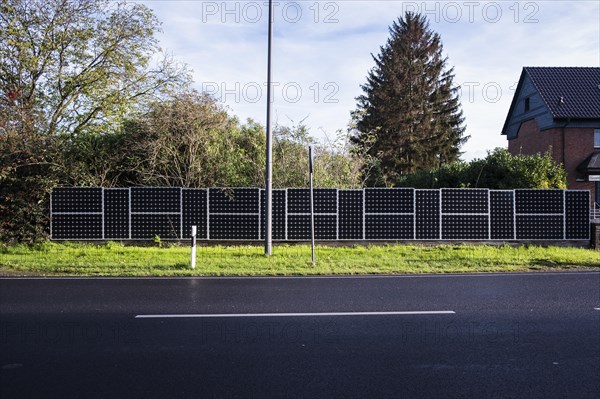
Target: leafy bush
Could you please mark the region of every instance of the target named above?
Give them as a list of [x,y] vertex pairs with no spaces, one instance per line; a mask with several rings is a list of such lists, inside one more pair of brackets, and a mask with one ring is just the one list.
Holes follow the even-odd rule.
[[57,170],[54,163],[55,143],[53,138],[38,133],[34,127],[36,123],[35,115],[28,113],[23,113],[21,123],[17,124],[5,122],[8,118],[9,107],[2,107],[2,100],[0,101],[0,242],[32,242],[46,238],[49,232],[49,218],[48,214],[49,196],[50,191],[57,183]]
[[510,189],[521,188],[553,188],[566,189],[566,172],[563,166],[555,162],[550,153],[529,156],[525,155],[512,155],[505,149],[498,148],[488,153],[486,159],[476,159],[468,163],[459,161],[443,165],[437,169],[429,170],[421,170],[403,177],[396,185],[400,187],[431,188],[441,188],[445,187],[468,188]]
[[33,242],[46,239],[49,233],[49,192],[57,184],[49,165],[30,158],[10,164],[0,162],[0,242]]

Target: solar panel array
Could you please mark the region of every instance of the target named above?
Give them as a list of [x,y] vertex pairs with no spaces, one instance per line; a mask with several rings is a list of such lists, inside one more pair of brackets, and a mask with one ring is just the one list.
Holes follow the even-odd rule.
[[73,239],[77,240],[86,239],[101,239],[104,237],[103,220],[103,188],[78,188],[76,189],[55,189],[52,193],[52,204],[51,209],[52,217],[51,221],[52,233],[52,238],[57,239]]
[[232,239],[243,240],[257,240],[259,237],[259,227],[260,223],[259,218],[260,213],[259,206],[259,189],[255,188],[221,189],[212,188],[208,190],[209,198],[209,219],[208,223],[209,227],[209,239],[224,240]]
[[439,190],[416,190],[415,196],[416,202],[416,221],[415,238],[419,240],[422,239],[432,239],[434,240],[441,239],[441,235],[440,196],[441,194]]
[[490,238],[493,240],[514,239],[515,235],[515,216],[514,191],[507,191],[495,190],[489,192],[490,198]]
[[414,204],[414,189],[408,188],[394,188],[390,189],[376,188],[371,189],[365,189],[365,239],[372,240],[399,239],[397,240],[412,239],[414,236],[414,223],[415,219]]
[[361,240],[364,236],[364,225],[365,221],[363,217],[364,202],[365,194],[364,190],[338,190],[338,215],[339,219],[338,228],[338,239],[343,240]]
[[[314,189],[315,239],[323,240],[588,240],[590,235],[589,218],[590,192],[570,190],[527,190],[449,189],[430,190],[406,188],[369,188],[356,190],[334,189]],[[265,233],[265,191],[258,188],[135,188],[56,188],[51,195],[51,238],[57,240],[147,240],[159,236],[163,239],[190,238],[192,226],[197,226],[197,238],[203,240],[263,240]],[[305,241],[310,239],[310,193],[308,189],[274,189],[272,203],[273,239],[283,241]]]
[[485,189],[441,189],[442,239],[458,239],[485,240],[489,238],[489,226],[490,222],[489,205],[489,190]]

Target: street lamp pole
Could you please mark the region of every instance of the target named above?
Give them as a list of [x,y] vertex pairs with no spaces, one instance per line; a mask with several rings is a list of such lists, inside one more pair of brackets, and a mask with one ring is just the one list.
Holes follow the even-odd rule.
[[272,77],[271,62],[272,39],[273,33],[273,11],[272,0],[269,0],[268,25],[268,45],[267,68],[267,105],[266,128],[266,153],[265,192],[265,256],[272,256],[272,122],[271,113],[272,91],[272,86],[271,75]]

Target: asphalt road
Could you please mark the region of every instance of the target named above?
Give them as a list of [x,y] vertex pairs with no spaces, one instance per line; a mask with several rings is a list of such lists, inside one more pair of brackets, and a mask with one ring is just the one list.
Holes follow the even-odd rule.
[[0,279],[0,398],[103,398],[344,397],[371,398],[467,397],[580,398],[600,397],[600,273],[538,273],[532,274],[314,278],[195,278],[173,279]]

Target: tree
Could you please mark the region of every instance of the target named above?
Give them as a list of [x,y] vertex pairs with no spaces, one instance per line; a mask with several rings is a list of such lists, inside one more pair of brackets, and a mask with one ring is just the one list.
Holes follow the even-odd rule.
[[309,133],[309,129],[304,123],[304,119],[297,124],[292,121],[292,126],[277,124],[273,131],[273,187],[277,188],[296,187],[308,187],[308,146],[314,144],[316,140]]
[[276,125],[273,134],[274,138],[273,149],[273,184],[274,188],[299,187],[308,187],[308,146],[313,145],[313,154],[314,172],[313,177],[315,186],[322,188],[361,188],[363,184],[361,177],[361,168],[364,162],[359,153],[353,152],[347,136],[340,131],[332,142],[328,139],[324,142],[320,142],[311,136],[309,128],[304,124],[306,118],[296,124],[293,120],[291,126],[281,125]]
[[447,58],[442,55],[443,46],[439,35],[430,30],[425,16],[408,12],[390,27],[391,36],[374,59],[375,65],[368,74],[367,83],[361,86],[364,94],[358,97],[357,110],[352,113],[356,129],[352,142],[374,158],[368,185],[390,185],[404,175],[419,169],[435,167],[459,159],[461,145],[469,138],[464,136],[465,127],[457,90],[453,83],[453,68],[446,68]]
[[[48,215],[49,193],[56,184],[102,184],[115,180],[111,169],[101,164],[117,145],[106,138],[117,131],[122,121],[130,112],[149,100],[189,81],[189,73],[167,56],[155,65],[152,60],[160,58],[158,44],[154,36],[160,25],[149,8],[139,4],[117,3],[107,0],[3,0],[0,4],[0,113],[0,241],[32,241],[45,238],[48,231]],[[81,154],[90,155],[87,160],[81,158]]]
[[361,153],[355,151],[349,140],[349,135],[342,130],[338,130],[336,137],[332,140],[326,137],[326,142],[316,145],[314,152],[314,182],[317,187],[349,189],[359,189],[364,186],[363,175],[363,168],[366,164],[366,160]]
[[159,29],[159,21],[145,5],[130,3],[115,3],[108,0],[3,0],[0,7],[0,95],[3,99],[0,120],[5,124],[18,125],[24,123],[20,115],[36,116],[33,125],[38,132],[50,135],[61,133],[77,134],[116,126],[141,98],[151,96],[173,84],[179,84],[188,79],[187,73],[166,56],[159,65],[151,66],[151,59],[160,51],[154,35]]
[[248,175],[252,173],[245,169],[249,158],[263,152],[257,148],[265,148],[260,142],[262,136],[261,131],[251,124],[243,129],[244,136],[237,120],[229,116],[226,110],[216,102],[213,97],[193,90],[176,94],[167,101],[158,101],[149,105],[149,111],[128,121],[124,128],[124,149],[127,159],[122,163],[133,178],[129,184],[138,184],[156,186],[201,187],[218,187],[243,186],[249,183]]

